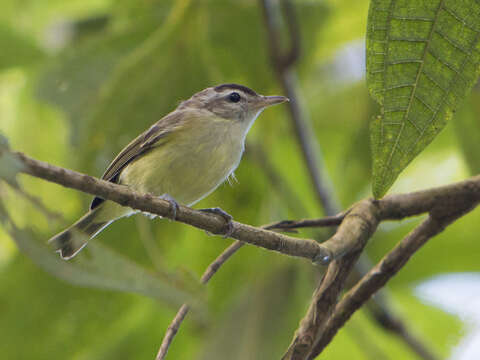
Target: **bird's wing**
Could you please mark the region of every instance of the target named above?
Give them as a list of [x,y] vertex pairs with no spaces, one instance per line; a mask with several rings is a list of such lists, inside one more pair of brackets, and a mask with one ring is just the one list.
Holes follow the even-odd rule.
[[[121,172],[125,167],[155,147],[159,146],[165,142],[171,133],[182,127],[181,116],[179,112],[174,112],[169,114],[150,127],[148,130],[141,134],[126,146],[114,159],[103,174],[102,179],[110,182],[117,183]],[[105,200],[96,196],[90,205],[90,209],[93,209]]]

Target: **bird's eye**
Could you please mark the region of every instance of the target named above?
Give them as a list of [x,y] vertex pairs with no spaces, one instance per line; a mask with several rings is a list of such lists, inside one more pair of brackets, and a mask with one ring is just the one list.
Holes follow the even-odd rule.
[[241,98],[240,94],[236,92],[231,92],[233,93],[229,94],[228,98],[230,101],[235,103],[239,102]]

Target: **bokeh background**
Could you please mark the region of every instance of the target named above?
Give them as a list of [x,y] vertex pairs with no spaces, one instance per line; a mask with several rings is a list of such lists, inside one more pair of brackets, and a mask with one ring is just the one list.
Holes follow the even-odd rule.
[[[264,21],[257,1],[207,0],[126,0],[118,2],[107,0],[0,0],[0,132],[9,139],[11,148],[48,162],[100,177],[108,163],[130,140],[186,98],[208,86],[228,82],[242,83],[264,94],[282,94],[270,61]],[[132,292],[79,286],[58,279],[31,251],[20,251],[5,228],[0,227],[0,354],[5,359],[153,359],[167,327],[176,312],[178,303]],[[296,65],[301,99],[310,120],[335,194],[343,208],[370,194],[369,120],[379,111],[369,96],[365,84],[364,41],[369,1],[362,0],[296,0],[294,4],[301,31],[301,57]],[[307,306],[321,272],[308,263],[246,245],[213,278],[206,291],[191,290],[202,300],[184,323],[169,352],[168,359],[278,359],[285,350]],[[476,274],[480,265],[480,213],[477,209],[428,243],[387,286],[391,308],[406,321],[413,333],[443,358],[472,359],[480,350],[474,336],[480,332],[480,276]],[[323,210],[316,200],[285,106],[267,110],[252,128],[246,154],[236,173],[238,183],[223,185],[197,207],[222,207],[238,221],[259,225],[282,219],[323,216]],[[94,240],[153,274],[161,274],[159,282],[178,277],[179,288],[199,277],[208,264],[231,242],[181,224],[136,216],[116,222]],[[390,192],[407,192],[460,180],[479,172],[480,126],[480,94],[478,85],[449,125],[401,176]],[[21,192],[1,183],[1,201],[23,237],[38,245],[77,219],[88,207],[90,196],[37,179],[20,176]],[[416,356],[396,337],[380,328],[366,311],[358,311],[319,359],[412,359]],[[372,261],[377,261],[421,219],[383,224],[366,249]],[[298,235],[325,239],[328,232],[304,230]],[[28,199],[27,193],[40,199],[48,211]],[[94,256],[88,247],[80,256]]]

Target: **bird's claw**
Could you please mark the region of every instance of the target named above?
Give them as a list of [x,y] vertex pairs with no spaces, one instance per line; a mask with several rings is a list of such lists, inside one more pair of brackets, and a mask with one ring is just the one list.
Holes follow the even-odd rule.
[[168,194],[163,194],[165,195],[160,196],[161,199],[167,201],[170,205],[170,212],[171,212],[170,216],[167,217],[174,221],[176,220],[177,210],[179,209],[179,205],[177,201],[172,197]]
[[220,216],[225,220],[226,224],[225,226],[226,228],[224,232],[224,236],[225,238],[229,237],[233,234],[234,228],[232,220],[233,220],[233,217],[229,214],[220,208],[218,207],[213,207],[215,208],[211,208],[199,209],[199,211],[215,214]]

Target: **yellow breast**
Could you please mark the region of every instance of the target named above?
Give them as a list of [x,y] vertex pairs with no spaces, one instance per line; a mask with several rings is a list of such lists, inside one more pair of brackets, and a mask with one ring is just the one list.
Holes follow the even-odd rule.
[[130,186],[138,191],[151,193],[158,196],[168,194],[181,204],[192,205],[210,193],[228,177],[239,164],[244,148],[244,137],[231,121],[220,119],[213,122],[211,118],[204,121],[197,119],[194,127],[188,127],[171,136],[163,143],[127,166],[120,175],[120,183]]

